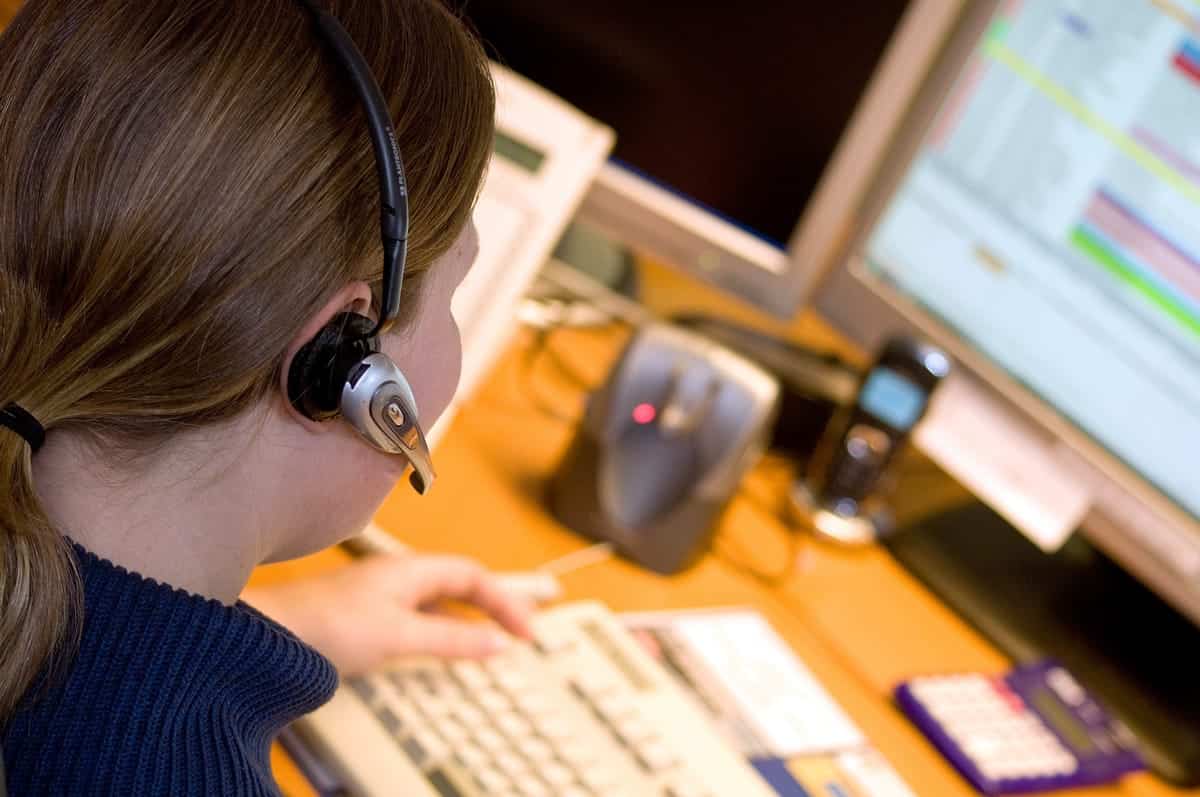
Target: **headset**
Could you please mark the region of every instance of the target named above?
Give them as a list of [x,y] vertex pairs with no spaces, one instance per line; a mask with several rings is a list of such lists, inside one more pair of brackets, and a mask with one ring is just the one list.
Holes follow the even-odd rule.
[[379,317],[377,322],[357,313],[339,313],[295,354],[288,373],[287,390],[290,403],[305,416],[319,422],[341,417],[358,431],[369,443],[384,452],[406,456],[413,468],[409,481],[419,494],[427,493],[435,479],[429,448],[421,426],[414,394],[402,371],[379,347],[378,335],[392,324],[398,315],[407,251],[409,210],[404,168],[386,101],[365,59],[338,20],[312,0],[296,0],[313,18],[315,29],[354,88],[366,116],[377,169],[381,200],[380,219],[384,263]]

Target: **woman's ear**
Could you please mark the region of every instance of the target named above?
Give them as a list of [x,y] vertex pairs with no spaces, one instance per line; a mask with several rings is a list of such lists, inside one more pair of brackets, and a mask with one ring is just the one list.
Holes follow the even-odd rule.
[[342,313],[351,312],[363,315],[370,315],[372,300],[372,293],[369,285],[362,281],[355,281],[347,284],[330,298],[326,304],[306,321],[297,334],[289,343],[279,375],[279,390],[289,417],[313,431],[329,427],[307,417],[293,406],[289,399],[288,378],[293,361],[298,351],[311,340],[336,316]]

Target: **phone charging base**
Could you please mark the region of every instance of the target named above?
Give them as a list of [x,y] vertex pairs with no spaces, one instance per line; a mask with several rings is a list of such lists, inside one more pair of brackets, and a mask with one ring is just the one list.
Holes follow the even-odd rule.
[[831,502],[820,500],[812,488],[804,480],[796,480],[789,493],[789,504],[793,518],[801,525],[810,529],[819,537],[847,546],[862,546],[872,544],[888,534],[894,527],[892,515],[883,507],[867,502],[859,502],[847,499]]

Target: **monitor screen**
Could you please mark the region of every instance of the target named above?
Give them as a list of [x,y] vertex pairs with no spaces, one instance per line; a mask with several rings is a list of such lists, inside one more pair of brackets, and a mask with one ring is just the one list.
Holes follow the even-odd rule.
[[1200,5],[1190,0],[1011,0],[1001,6],[944,101],[906,173],[866,242],[867,268],[963,338],[1193,515],[1200,516],[1200,31]]
[[906,7],[908,0],[842,0],[838,3],[760,3],[751,10],[732,8],[724,3],[658,3],[639,0],[476,0],[451,4],[465,11],[496,59],[616,130],[616,159],[779,246],[787,241]]

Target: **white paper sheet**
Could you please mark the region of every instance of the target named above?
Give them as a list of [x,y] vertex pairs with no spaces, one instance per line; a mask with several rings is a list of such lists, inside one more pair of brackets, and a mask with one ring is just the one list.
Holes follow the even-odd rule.
[[916,444],[929,456],[976,494],[1048,554],[1058,550],[1080,524],[1092,503],[1088,486],[1055,461],[1050,443],[1040,439],[1007,410],[961,376],[945,381],[936,393],[928,414],[913,434]]

